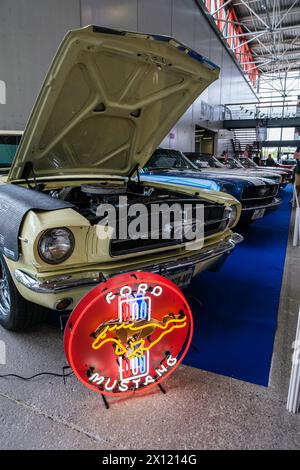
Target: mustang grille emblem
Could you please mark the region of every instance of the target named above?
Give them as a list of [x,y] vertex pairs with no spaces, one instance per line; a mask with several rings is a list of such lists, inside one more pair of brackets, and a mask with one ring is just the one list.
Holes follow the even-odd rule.
[[262,196],[267,195],[269,193],[269,189],[267,188],[260,188],[259,191],[259,195]]

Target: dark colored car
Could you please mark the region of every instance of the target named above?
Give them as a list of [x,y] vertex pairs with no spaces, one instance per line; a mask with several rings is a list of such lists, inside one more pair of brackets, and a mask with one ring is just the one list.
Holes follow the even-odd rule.
[[276,164],[276,166],[274,167],[270,167],[270,168],[262,166],[262,167],[257,165],[252,159],[245,157],[239,157],[238,161],[242,164],[245,169],[256,170],[262,172],[260,171],[266,172],[270,171],[274,173],[274,172],[280,174],[282,177],[282,181],[281,185],[284,186],[292,182],[293,178],[293,173],[292,169],[284,168]]
[[288,158],[286,159],[282,159],[278,165],[276,165],[280,168],[293,170],[297,162],[296,161],[294,158]]
[[17,131],[0,130],[0,170],[2,175],[8,172],[13,160],[17,150],[19,144],[22,137],[23,132]]
[[[272,179],[276,180],[276,176],[280,178],[280,186],[284,187],[291,181],[287,179],[287,172],[283,169],[275,167],[260,167],[258,166],[248,158],[249,162],[243,163],[240,159],[232,157],[217,157],[218,161],[222,164],[229,170],[233,170],[234,172],[239,171],[239,173],[247,171],[247,174],[255,176],[259,173],[263,176]],[[252,166],[251,161],[253,164]]]
[[280,183],[282,182],[282,175],[276,171],[272,171],[272,169],[262,168],[258,174],[257,168],[246,168],[242,165],[240,161],[232,157],[216,157],[208,155],[200,154],[196,152],[186,152],[184,154],[192,164],[198,168],[203,169],[212,173],[232,175],[250,176],[254,176],[265,177],[273,180]]
[[196,167],[180,152],[175,150],[159,148],[154,153],[142,170],[140,176],[141,180],[149,182],[153,181],[167,183],[180,186],[197,186],[202,189],[215,190],[225,192],[231,194],[242,203],[242,212],[241,221],[249,223],[270,213],[277,209],[281,201],[277,196],[279,188],[279,177],[276,183],[271,179],[259,177],[221,174],[214,174],[204,169],[200,169]]

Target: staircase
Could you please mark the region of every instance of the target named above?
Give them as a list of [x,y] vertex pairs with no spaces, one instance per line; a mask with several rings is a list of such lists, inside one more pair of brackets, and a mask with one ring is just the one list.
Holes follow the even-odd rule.
[[236,155],[241,155],[247,147],[248,147],[252,155],[258,154],[260,149],[259,147],[259,143],[257,142],[256,131],[254,128],[246,128],[244,129],[232,129],[232,133],[233,137],[232,140],[232,144],[233,150]]

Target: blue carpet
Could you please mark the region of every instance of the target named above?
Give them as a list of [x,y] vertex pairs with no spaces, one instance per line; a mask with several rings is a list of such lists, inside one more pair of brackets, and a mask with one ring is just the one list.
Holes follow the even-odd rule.
[[289,202],[292,196],[292,188],[288,187],[280,193],[284,201],[278,210],[246,228],[236,230],[246,238],[236,249],[218,273],[204,272],[196,278],[185,294],[191,294],[201,301],[203,306],[192,300],[190,304],[194,314],[195,328],[193,345],[183,363],[188,365],[264,386],[268,385],[269,375],[276,327],[280,293],[283,273],[291,209]]

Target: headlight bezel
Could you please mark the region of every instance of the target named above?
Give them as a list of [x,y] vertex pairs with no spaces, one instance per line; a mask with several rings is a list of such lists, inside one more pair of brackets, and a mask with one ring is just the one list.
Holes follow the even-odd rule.
[[[75,247],[75,238],[73,232],[69,228],[65,227],[54,227],[45,230],[40,236],[37,246],[38,255],[43,262],[50,265],[58,265],[64,262],[70,258],[74,251]],[[62,231],[66,232],[70,242],[70,247],[62,257],[57,259],[51,259],[46,257],[43,253],[42,244],[45,240],[45,236],[51,236],[51,232],[55,232],[56,231]]]
[[236,205],[232,205],[231,207],[230,205],[231,210],[229,220],[228,227],[230,228],[235,225],[237,219],[238,213],[238,209]]

